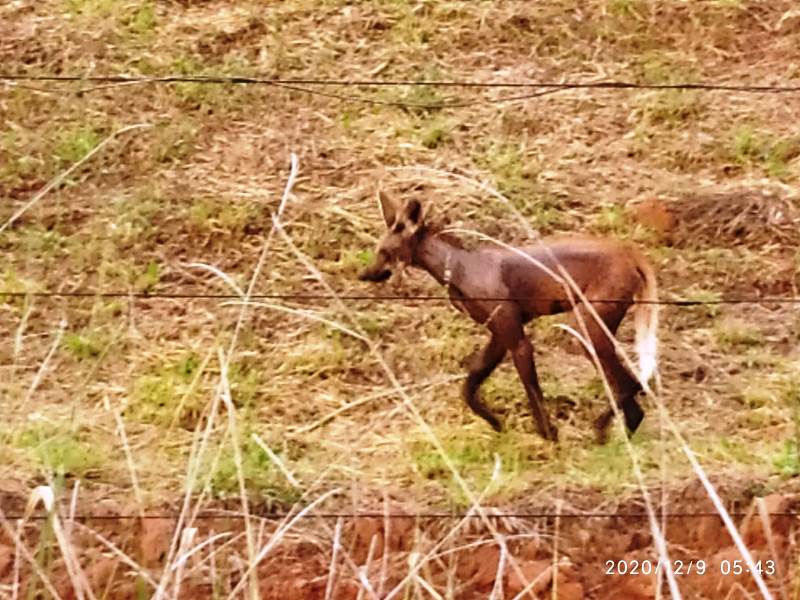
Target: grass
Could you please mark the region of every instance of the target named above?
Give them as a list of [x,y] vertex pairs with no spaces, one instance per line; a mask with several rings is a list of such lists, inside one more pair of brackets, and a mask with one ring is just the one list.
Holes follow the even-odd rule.
[[[187,520],[197,530],[190,562],[158,565],[167,580],[164,596],[177,596],[176,581],[212,581],[227,596],[250,560],[241,517],[243,483],[254,512],[269,506],[296,512],[337,489],[317,510],[424,511],[430,506],[466,509],[471,504],[418,422],[410,419],[374,353],[343,332],[288,311],[253,307],[239,334],[228,375],[238,437],[223,405],[208,425],[220,374],[217,352],[228,350],[241,306],[212,299],[129,298],[128,292],[228,292],[222,283],[187,263],[212,264],[245,288],[265,244],[286,177],[289,151],[300,156],[300,175],[283,213],[287,233],[336,291],[345,294],[429,295],[443,292],[425,276],[409,271],[381,288],[369,288],[355,277],[373,258],[373,241],[382,228],[373,202],[376,188],[423,200],[441,220],[522,243],[525,231],[593,233],[634,240],[658,261],[661,297],[713,301],[741,294],[760,272],[800,256],[794,248],[667,247],[632,223],[627,205],[645,198],[669,199],[718,187],[751,187],[760,178],[794,183],[798,154],[790,104],[780,95],[709,94],[698,91],[573,91],[503,104],[480,103],[506,91],[414,86],[371,88],[325,87],[317,91],[431,105],[427,108],[373,105],[273,87],[181,84],[112,87],[86,92],[0,88],[3,124],[0,148],[0,224],[58,173],[86,155],[118,125],[151,122],[153,128],[110,143],[58,190],[52,191],[1,236],[0,292],[66,290],[120,292],[121,298],[0,298],[0,402],[6,412],[0,473],[16,507],[40,483],[52,485],[65,515],[77,480],[78,511],[108,506],[112,514],[179,510],[190,482],[210,482],[204,497],[195,486],[187,511],[225,508],[232,519],[211,525]],[[763,23],[775,24],[793,7],[786,1],[752,10],[743,1],[702,3],[596,0],[588,3],[340,2],[235,3],[225,7],[144,1],[46,0],[29,12],[10,7],[3,17],[10,33],[1,58],[31,72],[260,75],[291,78],[522,81],[588,73],[646,82],[786,80],[785,65],[800,59],[790,36],[763,33]],[[473,493],[486,489],[485,506],[552,508],[563,499],[577,510],[639,502],[629,456],[617,432],[607,446],[596,446],[589,425],[605,402],[599,381],[584,358],[568,353],[544,321],[530,325],[549,411],[558,414],[562,443],[553,448],[536,437],[519,379],[507,360],[481,391],[507,428],[498,436],[464,408],[460,392],[461,362],[486,339],[485,330],[443,302],[352,302],[345,311],[332,302],[261,299],[364,330],[435,433]],[[735,486],[789,493],[798,471],[795,319],[790,309],[709,305],[663,310],[661,330],[662,374],[669,411],[728,501],[737,501]],[[303,518],[284,531],[273,522],[252,522],[257,549],[270,540],[282,544],[258,572],[268,598],[270,577],[302,563],[297,597],[322,597],[331,572],[339,573],[341,594],[363,586],[345,563],[362,550],[349,535],[359,525],[332,521]],[[676,508],[694,509],[680,492],[693,475],[673,445],[662,446],[652,407],[641,431],[631,439],[648,483],[675,492]],[[327,294],[279,237],[272,235],[255,289],[257,294]],[[407,571],[409,552],[424,558],[449,525],[416,523],[404,532],[404,555],[390,553],[390,573]],[[22,542],[54,582],[66,576],[53,534],[28,522]],[[125,595],[124,585],[136,580],[141,598],[155,593],[143,574],[122,563],[108,582],[90,578],[94,595]],[[458,584],[432,561],[420,572],[442,597],[489,597],[491,591]],[[579,569],[595,561],[563,531],[555,551],[544,523],[538,561],[568,552]],[[485,181],[508,197],[525,221],[475,184],[402,168],[418,165]],[[136,558],[143,525],[136,521],[114,542]],[[456,534],[444,554],[490,533]],[[354,566],[377,587],[377,567],[364,560]],[[68,324],[60,343],[47,358],[62,317]],[[791,290],[792,280],[776,271],[776,286]],[[753,57],[782,56],[781,64],[755,63]],[[468,107],[437,108],[450,101],[477,101]],[[273,456],[253,441],[252,433],[265,440]],[[758,39],[756,56],[741,39]],[[503,468],[492,482],[495,456]],[[620,532],[597,524],[598,534]]]
[[157,20],[153,3],[148,0],[141,2],[130,17],[123,19],[123,23],[132,34],[138,36],[152,36],[157,25]]
[[[691,82],[697,78],[694,68],[684,56],[675,52],[666,52],[658,50],[653,50],[642,54],[638,59],[637,65],[640,75],[644,82],[651,84],[669,84]],[[681,97],[666,95],[661,97],[675,99]]]
[[261,227],[262,214],[258,206],[253,204],[242,204],[226,198],[199,198],[191,202],[188,211],[188,221],[199,233],[209,233],[213,231],[221,231],[242,234],[250,227]]
[[703,99],[697,92],[682,90],[667,90],[643,94],[638,104],[638,111],[642,128],[654,130],[661,128],[673,129],[686,126],[687,122],[696,121],[702,118],[703,112],[706,108]]
[[[246,437],[241,447],[243,477],[248,489],[252,490],[254,500],[258,500],[281,506],[291,506],[300,499],[299,493],[286,482],[284,477],[275,467],[266,453],[257,443]],[[227,498],[237,499],[239,490],[238,475],[233,452],[229,446],[223,448],[214,467],[210,481],[210,488],[212,496],[223,500]]]
[[684,300],[691,302],[697,302],[698,306],[694,310],[703,314],[706,318],[713,319],[719,315],[721,311],[721,305],[722,295],[718,290],[710,289],[705,289],[695,284],[684,291]]
[[420,143],[426,148],[433,150],[447,143],[450,138],[450,131],[453,127],[449,122],[436,119],[434,119],[422,126],[420,133]]
[[715,333],[715,339],[721,350],[728,351],[750,347],[759,346],[764,343],[763,336],[759,330],[747,324],[733,320],[716,324]]
[[534,196],[537,190],[535,183],[538,170],[535,159],[533,160],[524,144],[516,144],[498,141],[487,144],[475,158],[475,162],[492,173],[498,191],[511,198],[517,205],[529,201],[529,197]]
[[[484,490],[497,501],[513,498],[523,492],[526,475],[543,456],[549,454],[544,444],[528,435],[512,431],[499,436],[488,432],[478,435],[460,427],[456,429],[439,429],[436,433],[442,444],[445,452],[466,482],[469,488],[475,490]],[[459,485],[455,482],[441,455],[424,440],[410,443],[409,452],[412,469],[416,475],[424,480],[436,482],[446,490],[443,495],[457,511],[469,507],[470,502]],[[500,460],[501,474],[498,479],[492,479],[495,460]]]
[[175,123],[168,123],[160,124],[155,133],[156,138],[152,146],[152,158],[158,164],[167,164],[178,163],[188,159],[193,150],[193,145],[197,132],[197,128],[190,119],[182,119]]
[[133,382],[126,409],[126,416],[139,422],[160,424],[165,427],[172,427],[176,422],[185,427],[190,427],[199,422],[206,400],[198,387],[199,380],[204,375],[198,355],[191,351],[178,360],[154,368],[150,373],[141,375]]
[[83,361],[99,357],[104,350],[107,343],[103,335],[98,332],[90,331],[83,334],[71,332],[66,333],[61,340],[65,351],[72,355],[77,359]]
[[782,450],[774,459],[774,466],[783,477],[788,478],[792,478],[800,475],[800,450],[795,439],[786,441]]
[[103,448],[98,440],[75,430],[73,426],[68,425],[56,428],[53,424],[32,424],[14,435],[13,446],[23,451],[27,459],[39,470],[60,478],[68,476],[74,479],[83,479],[91,477],[107,464],[102,452]]
[[112,16],[117,8],[117,3],[113,0],[66,0],[65,6],[70,13],[84,17],[95,18],[100,18]]
[[491,173],[494,187],[509,199],[514,206],[530,219],[533,227],[545,233],[563,228],[567,220],[561,199],[553,194],[538,182],[541,166],[523,141],[517,143],[493,141],[483,145],[480,152],[473,157],[474,162],[481,168]]
[[738,165],[742,167],[759,168],[773,178],[784,179],[798,176],[797,172],[790,163],[800,156],[800,138],[795,137],[778,137],[755,129],[749,126],[742,126],[735,129],[732,134],[731,146],[728,152],[731,159]]
[[0,284],[5,292],[19,293],[35,291],[37,287],[35,281],[23,277],[12,268],[5,268],[0,275]]
[[70,165],[80,160],[93,149],[101,140],[103,136],[96,130],[92,127],[87,125],[76,125],[71,128],[60,131],[58,134],[54,150],[57,159],[59,168]]

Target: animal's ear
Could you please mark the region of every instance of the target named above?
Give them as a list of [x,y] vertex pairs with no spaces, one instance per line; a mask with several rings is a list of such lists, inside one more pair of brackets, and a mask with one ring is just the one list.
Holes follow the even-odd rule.
[[421,225],[423,218],[423,214],[422,207],[419,201],[415,200],[409,200],[404,207],[404,215],[409,222],[415,225]]
[[380,189],[378,193],[379,206],[383,217],[387,227],[390,227],[395,222],[399,207],[395,200],[388,196]]

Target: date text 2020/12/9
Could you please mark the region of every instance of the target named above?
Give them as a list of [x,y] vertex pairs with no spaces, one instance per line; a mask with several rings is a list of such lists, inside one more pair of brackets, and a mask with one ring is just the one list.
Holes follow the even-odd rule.
[[[752,572],[744,560],[722,560],[716,565],[710,565],[704,560],[698,559],[696,560],[674,560],[670,561],[673,573],[677,575],[688,575],[692,574],[703,575],[710,572],[714,566],[720,575],[739,575]],[[661,560],[637,560],[605,560],[605,575],[646,575],[657,574],[662,570],[666,570],[666,563]],[[754,563],[755,571],[762,575],[772,576],[776,569],[774,560],[765,560]]]

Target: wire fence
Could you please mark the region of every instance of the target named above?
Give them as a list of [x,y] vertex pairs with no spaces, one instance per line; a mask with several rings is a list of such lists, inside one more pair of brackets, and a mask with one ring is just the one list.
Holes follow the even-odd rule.
[[709,82],[655,83],[641,83],[621,81],[576,82],[511,81],[427,80],[332,79],[298,78],[273,78],[242,76],[198,75],[177,75],[173,74],[160,76],[119,75],[97,76],[69,75],[33,75],[0,73],[0,80],[9,81],[19,81],[148,84],[178,83],[285,85],[341,86],[356,87],[390,87],[413,86],[475,88],[531,88],[564,90],[569,89],[626,89],[671,90],[681,89],[754,93],[793,93],[800,92],[800,85],[790,86],[713,83]]
[[[714,91],[730,93],[781,94],[800,92],[800,85],[789,85],[785,86],[700,82],[666,83],[641,83],[622,81],[571,82],[519,81],[504,82],[500,81],[441,80],[409,80],[277,78],[245,76],[199,75],[181,75],[171,74],[160,76],[120,75],[91,76],[43,74],[39,75],[0,73],[0,81],[10,85],[25,82],[60,84],[75,83],[93,85],[68,92],[83,93],[120,86],[184,83],[215,85],[263,85],[345,101],[388,106],[432,110],[467,107],[480,104],[496,104],[530,99],[568,90],[679,90]],[[474,89],[526,89],[537,90],[528,93],[475,100],[457,100],[430,102],[416,102],[405,100],[386,100],[319,90],[320,87],[342,87],[379,88],[423,87]],[[64,90],[41,89],[37,91],[51,92]]]
[[[497,103],[528,99],[569,90],[643,90],[658,91],[675,90],[763,94],[790,94],[800,92],[800,85],[780,86],[699,82],[666,84],[647,84],[619,81],[579,82],[542,82],[532,81],[512,82],[452,80],[448,81],[431,81],[285,78],[234,76],[167,75],[154,77],[131,75],[88,76],[72,75],[35,75],[0,73],[0,82],[14,85],[24,82],[58,84],[88,84],[94,86],[65,91],[83,93],[118,86],[188,83],[208,85],[264,85],[342,100],[382,105],[431,109],[456,108],[482,103]],[[308,513],[307,517],[321,519],[388,519],[440,520],[473,518],[484,519],[648,519],[648,512],[578,512],[524,511],[518,512],[464,513],[448,512],[332,512]],[[420,86],[482,90],[500,89],[535,90],[530,93],[471,101],[446,101],[430,103],[385,100],[321,91],[315,88],[392,88]],[[202,299],[219,300],[243,300],[242,296],[230,293],[199,293],[139,291],[24,291],[0,290],[0,299],[23,298],[118,298],[160,300]],[[315,301],[426,302],[448,302],[452,299],[447,295],[294,294],[249,294],[249,300]],[[592,298],[592,303],[653,304],[681,307],[732,304],[800,304],[800,297],[734,297],[696,300],[688,299],[667,299],[655,301],[639,301],[628,299]],[[80,521],[115,521],[157,519],[178,520],[180,514],[165,512],[146,514],[74,514],[69,518]],[[688,519],[721,518],[718,511],[664,512],[659,516],[666,519]],[[509,302],[517,301],[556,302],[565,299],[527,296],[508,297],[475,297],[469,299],[478,301]],[[291,512],[252,512],[248,516],[264,520],[282,520],[297,516]],[[206,521],[242,518],[242,513],[199,513],[195,518]],[[10,513],[4,516],[10,520],[43,520],[50,517],[45,514],[27,515]],[[800,512],[787,511],[770,513],[764,516],[795,518],[800,517]],[[750,512],[728,512],[731,517],[744,518]]]
[[[0,291],[0,298],[74,298],[79,299],[102,298],[107,299],[116,298],[172,300],[187,299],[226,300],[242,300],[243,296],[233,293],[187,293],[181,292],[113,291],[108,292],[96,291]],[[368,294],[298,294],[284,293],[262,294],[255,293],[248,296],[250,300],[315,301],[339,300],[344,301],[395,302],[450,302],[452,297],[446,295],[426,294],[419,295],[399,294],[374,295]],[[800,304],[800,297],[787,296],[785,297],[736,297],[698,300],[686,299],[643,300],[619,298],[590,298],[591,303],[604,304],[644,304],[689,307],[708,305],[743,304]],[[473,301],[498,302],[514,302],[525,301],[546,303],[565,302],[565,298],[529,296],[470,296],[465,299]]]
[[[352,520],[367,519],[442,520],[485,519],[569,519],[573,520],[592,519],[646,519],[650,516],[645,512],[567,512],[561,513],[549,511],[533,512],[497,512],[484,510],[483,512],[458,513],[440,512],[335,512],[307,513],[307,517],[327,520],[346,519]],[[71,515],[70,519],[81,521],[148,520],[177,520],[182,516],[178,513],[165,512],[158,513],[110,515],[106,514],[81,514]],[[720,518],[720,513],[712,511],[659,513],[659,518],[674,519],[689,519]],[[298,513],[292,512],[260,512],[251,510],[248,517],[266,520],[280,520],[292,518]],[[232,519],[242,519],[243,513],[227,513],[223,511],[216,513],[199,513],[192,518],[206,521]],[[49,518],[48,514],[36,514],[28,516],[21,514],[6,514],[5,518],[9,520],[31,519],[38,520]],[[768,517],[800,518],[800,512],[786,511],[764,513]],[[736,518],[743,518],[749,515],[749,511],[728,511],[729,516]]]

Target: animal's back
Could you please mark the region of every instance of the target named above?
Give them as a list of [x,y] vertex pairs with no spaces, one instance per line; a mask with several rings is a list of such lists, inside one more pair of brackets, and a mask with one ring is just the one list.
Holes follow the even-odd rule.
[[569,295],[560,281],[563,277],[562,268],[568,273],[580,290],[591,298],[617,298],[629,301],[640,284],[641,278],[639,266],[643,263],[644,258],[634,246],[622,241],[586,236],[559,236],[544,239],[536,244],[523,246],[516,249],[488,250],[500,264],[501,279],[510,296],[531,299],[520,303],[527,317],[570,310]]

